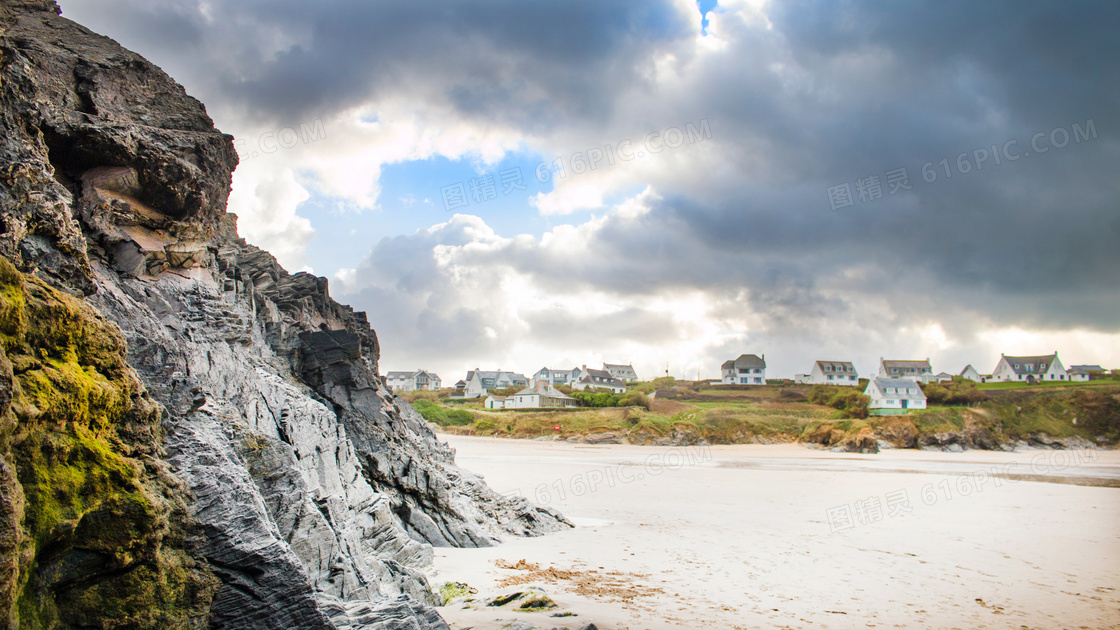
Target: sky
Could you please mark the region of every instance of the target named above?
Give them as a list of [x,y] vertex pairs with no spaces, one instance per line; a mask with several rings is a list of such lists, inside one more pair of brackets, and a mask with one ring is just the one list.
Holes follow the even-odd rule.
[[538,368],[632,362],[640,376],[718,377],[721,362],[744,353],[765,354],[770,378],[808,372],[815,360],[851,360],[864,375],[876,371],[880,358],[932,360],[934,370],[959,373],[967,363],[990,373],[1001,355],[1059,354],[1064,363],[1120,367],[1120,43],[1120,4],[1111,2],[791,0],[601,0],[533,1],[60,0],[63,14],[157,63],[205,104],[220,130],[233,135],[241,159],[229,201],[243,238],[272,252],[286,268],[328,277],[332,297],[367,312],[382,345],[381,370],[433,369],[449,385],[474,368],[535,372]]

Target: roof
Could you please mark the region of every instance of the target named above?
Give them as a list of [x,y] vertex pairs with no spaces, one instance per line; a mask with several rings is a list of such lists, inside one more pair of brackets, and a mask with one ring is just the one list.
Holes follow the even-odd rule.
[[556,389],[550,384],[543,382],[537,382],[537,383],[517,392],[515,396],[526,395],[539,395],[553,398],[564,399],[572,399],[572,397],[566,395]]
[[823,372],[827,366],[832,367],[832,371],[848,371],[848,367],[853,371],[855,370],[853,362],[843,361],[816,361],[815,364],[820,366]]
[[522,374],[505,371],[492,371],[472,370],[467,372],[467,381],[477,374],[479,379],[492,379],[496,380],[500,379],[502,375],[507,375],[512,380],[518,379],[527,381],[528,379]]
[[[1015,373],[1020,374],[1034,374],[1044,372],[1057,358],[1057,353],[1049,355],[1031,356],[1016,356],[1002,355],[1002,358],[1006,360]],[[1041,368],[1040,365],[1045,365],[1045,368]],[[1028,370],[1028,366],[1032,367]]]
[[872,384],[885,394],[887,388],[904,388],[903,392],[892,392],[890,396],[901,399],[919,399],[924,400],[926,398],[919,385],[914,381],[909,379],[887,378],[878,377],[871,379],[871,386]]
[[883,365],[888,368],[923,368],[932,370],[929,360],[882,360]]
[[632,364],[614,364],[604,363],[604,369],[617,368],[628,368],[633,369]]
[[1074,365],[1069,368],[1069,371],[1077,370],[1091,372],[1096,371],[1103,372],[1106,370],[1099,365]]
[[967,364],[962,370],[960,374],[960,376],[962,376],[971,369],[973,372],[977,372],[975,368],[970,364]]
[[386,373],[386,377],[389,378],[403,379],[408,378],[412,376],[413,372],[395,371],[391,371]]
[[742,354],[737,359],[726,361],[722,366],[723,369],[747,369],[766,368],[765,360],[754,354]]
[[507,396],[489,395],[486,399],[491,399],[495,401],[503,401],[507,399],[508,398]]
[[626,387],[625,383],[611,375],[607,372],[602,370],[595,370],[589,369],[586,376],[583,376],[578,382],[594,386],[615,387]]

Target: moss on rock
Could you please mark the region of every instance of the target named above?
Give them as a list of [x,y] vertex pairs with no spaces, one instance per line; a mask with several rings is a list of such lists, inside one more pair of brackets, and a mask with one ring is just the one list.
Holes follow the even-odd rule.
[[[24,629],[71,627],[110,628],[183,628],[204,626],[217,581],[182,548],[186,515],[181,489],[169,487],[150,455],[155,453],[159,408],[150,401],[125,361],[125,344],[120,332],[86,304],[20,272],[0,256],[0,440],[4,467],[0,472],[0,551],[10,549],[16,561],[0,565],[0,597],[10,620]],[[4,540],[4,526],[14,526],[13,540]]]

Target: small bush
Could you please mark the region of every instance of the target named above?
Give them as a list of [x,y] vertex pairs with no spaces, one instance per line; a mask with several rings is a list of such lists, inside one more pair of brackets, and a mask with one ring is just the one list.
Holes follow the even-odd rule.
[[617,406],[624,407],[641,407],[647,410],[651,410],[651,402],[645,394],[637,391],[629,391],[619,397]]
[[475,430],[482,432],[483,431],[492,431],[496,428],[494,422],[487,420],[478,420],[474,426]]

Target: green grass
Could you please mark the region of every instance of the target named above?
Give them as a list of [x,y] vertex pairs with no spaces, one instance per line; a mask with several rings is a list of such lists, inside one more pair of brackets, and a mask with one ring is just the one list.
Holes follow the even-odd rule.
[[1056,388],[1073,388],[1116,385],[1116,382],[1102,381],[1072,382],[1074,381],[1045,381],[1033,383],[1014,381],[1008,382],[995,382],[981,383],[977,384],[977,389],[984,391],[1000,390]]

